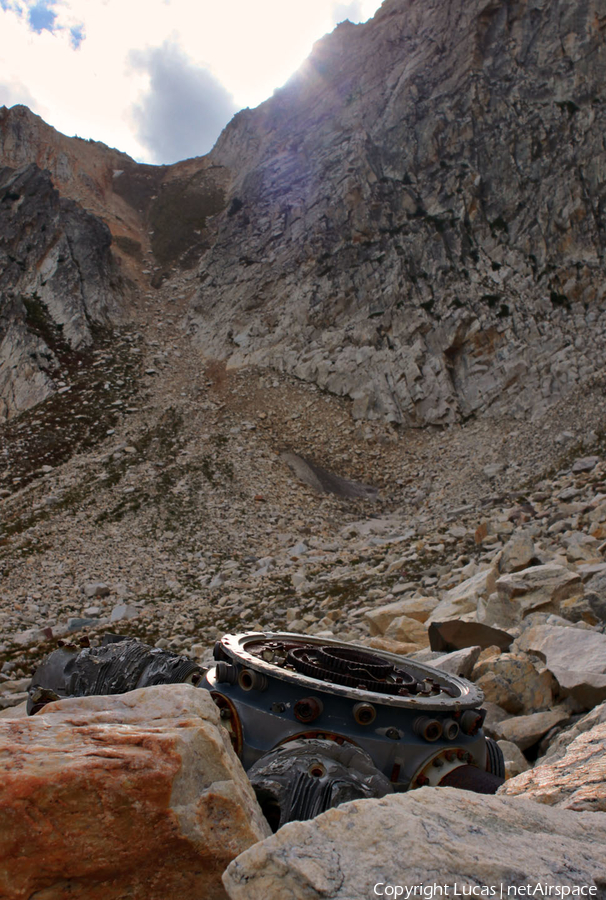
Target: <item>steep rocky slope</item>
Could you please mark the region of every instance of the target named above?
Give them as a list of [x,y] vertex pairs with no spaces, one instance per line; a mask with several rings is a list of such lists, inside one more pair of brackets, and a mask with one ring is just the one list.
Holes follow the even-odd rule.
[[309,61],[287,86],[256,110],[240,112],[225,130],[210,156],[233,175],[226,211],[213,222],[215,242],[200,262],[201,287],[191,317],[201,346],[229,358],[234,365],[249,361],[278,368],[352,399],[355,417],[382,417],[406,425],[443,424],[489,410],[536,414],[604,363],[604,170],[606,159],[603,143],[606,4],[601,0],[538,0],[510,3],[481,0],[387,0],[369,24],[354,26],[346,22],[317,44]]
[[122,285],[110,251],[111,233],[100,220],[85,212],[73,201],[60,198],[48,174],[33,164],[17,171],[4,167],[0,174],[0,416],[7,418],[40,402],[65,383],[62,379],[68,371],[83,363],[77,354],[93,341],[93,332],[121,318]]
[[[61,640],[97,642],[110,629],[203,661],[224,632],[267,628],[329,636],[411,656],[470,677],[486,694],[486,731],[502,744],[510,781],[502,794],[526,794],[559,810],[507,798],[453,797],[453,817],[469,814],[470,856],[451,848],[462,868],[477,865],[477,804],[495,810],[495,833],[487,836],[491,872],[501,816],[514,857],[547,880],[561,877],[551,835],[593,827],[586,816],[602,817],[606,702],[606,401],[603,263],[604,0],[502,2],[389,0],[366,26],[343,25],[318,44],[304,69],[268,102],[233,119],[210,156],[167,167],[142,166],[104,145],[63,137],[23,107],[0,111],[0,403],[0,585],[0,719],[18,716],[33,667]],[[336,474],[377,489],[350,498],[320,492],[299,480],[302,457]],[[277,839],[236,863],[226,884],[236,897],[264,852],[272,866]],[[579,840],[569,851],[588,864],[574,875],[604,884],[598,843]],[[403,834],[410,834],[417,801],[426,822],[429,806],[418,793],[409,795],[397,816]],[[371,873],[362,852],[339,889],[346,896]],[[529,828],[515,810],[527,811],[544,843],[526,858]],[[505,645],[491,644],[495,627],[507,630]],[[416,856],[425,875],[426,832]],[[447,796],[433,798],[436,822]],[[326,820],[301,828],[313,837]]]
[[197,267],[198,283],[188,321],[202,352],[235,366],[258,365],[282,371],[351,400],[354,417],[416,426],[445,424],[482,413],[536,416],[604,366],[604,146],[604,0],[516,2],[386,0],[373,20],[364,25],[343,24],[317,44],[309,60],[284,88],[255,110],[244,110],[228,125],[210,155],[165,167],[144,166],[98,143],[63,137],[22,106],[0,112],[0,161],[13,168],[32,163],[50,170],[56,188],[108,223],[124,273],[143,287],[148,275],[156,288],[180,266]]
[[182,264],[192,265],[207,244],[204,233],[207,218],[225,206],[226,169],[205,157],[184,161],[171,166],[155,166],[138,164],[127,155],[98,142],[66,137],[55,130],[24,106],[15,106],[10,109],[0,108],[0,162],[15,169],[33,164],[50,173],[55,186],[62,196],[72,200],[107,223],[114,240],[114,251],[131,279],[141,283],[141,270],[148,264],[160,272],[180,257]]

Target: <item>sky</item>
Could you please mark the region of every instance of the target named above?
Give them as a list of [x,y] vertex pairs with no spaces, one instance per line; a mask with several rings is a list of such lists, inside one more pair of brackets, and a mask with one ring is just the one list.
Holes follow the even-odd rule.
[[313,43],[344,19],[363,23],[377,11],[382,0],[0,0],[0,105],[24,104],[61,132],[101,141],[131,155],[139,162],[170,163],[208,152],[231,117],[241,108],[257,106],[290,78],[311,51]]

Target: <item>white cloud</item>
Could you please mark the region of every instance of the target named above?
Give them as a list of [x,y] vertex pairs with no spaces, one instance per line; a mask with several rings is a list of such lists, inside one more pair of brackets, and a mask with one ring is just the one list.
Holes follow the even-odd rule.
[[[380,6],[379,0],[306,0],[229,0],[85,0],[0,0],[0,103],[18,98],[63,132],[101,140],[149,162],[150,132],[145,134],[133,116],[133,109],[152,110],[150,96],[155,96],[154,116],[160,116],[160,98],[168,95],[159,82],[158,53],[164,46],[180,46],[182,59],[181,73],[191,88],[201,70],[222,86],[234,99],[235,107],[256,106],[287,80],[308,55],[314,42],[333,27],[340,17],[367,19]],[[156,60],[156,69],[132,66],[133,52],[141,59]],[[166,78],[175,77],[174,68]],[[226,122],[230,112],[225,105]]]
[[24,85],[17,81],[10,82],[0,82],[0,106],[10,107],[19,104],[25,105],[31,108],[36,104],[35,99]]
[[153,161],[159,163],[169,163],[209,152],[222,128],[237,110],[232,97],[215,77],[207,69],[194,66],[175,43],[165,42],[161,47],[142,52],[133,52],[132,59],[135,68],[149,73],[150,79],[149,89],[140,103],[135,106],[133,114],[139,141],[151,152]]
[[353,22],[358,22],[362,17],[362,5],[361,0],[353,0],[353,2],[339,2],[333,4],[333,20],[337,24],[347,19]]

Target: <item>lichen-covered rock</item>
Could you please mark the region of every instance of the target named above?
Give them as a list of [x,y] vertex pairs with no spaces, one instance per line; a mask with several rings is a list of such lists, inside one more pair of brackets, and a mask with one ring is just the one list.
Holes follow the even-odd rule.
[[540,672],[527,655],[505,653],[477,664],[473,671],[473,679],[484,693],[485,697],[512,714],[536,712],[550,707],[553,702],[554,679],[550,672],[544,668]]
[[578,735],[561,757],[543,763],[509,781],[499,789],[499,793],[511,796],[523,796],[529,799],[552,806],[559,806],[573,810],[606,812],[606,721]]
[[148,687],[122,695],[81,698],[53,703],[33,718],[0,719],[0,896],[12,900],[35,896],[93,900],[116,900],[127,896],[135,900],[164,900],[168,897],[222,899],[221,873],[230,860],[270,832],[208,693],[187,685]]
[[551,808],[520,798],[479,795],[450,788],[425,788],[376,800],[355,801],[329,811],[311,821],[290,823],[237,858],[228,868],[223,878],[231,900],[365,900],[376,895],[374,887],[381,884],[379,891],[392,884],[411,888],[422,883],[454,886],[484,885],[507,889],[511,884],[586,885],[601,889],[606,878],[606,815]]

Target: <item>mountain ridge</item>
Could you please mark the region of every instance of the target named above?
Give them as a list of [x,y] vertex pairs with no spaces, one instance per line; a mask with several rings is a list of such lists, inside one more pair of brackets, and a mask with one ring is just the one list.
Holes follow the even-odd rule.
[[601,0],[583,0],[572,10],[561,0],[533,0],[527,3],[390,0],[363,26],[345,22],[316,44],[310,58],[283,88],[254,110],[241,110],[224,130],[210,154],[170,166],[148,167],[106,147],[60,136],[19,107],[0,115],[0,158],[7,166],[32,162],[49,167],[60,190],[106,221],[114,237],[113,250],[128,278],[144,288],[148,270],[154,287],[192,267],[200,284],[189,308],[188,326],[200,351],[233,367],[252,365],[278,370],[350,400],[355,419],[378,419],[405,426],[445,425],[481,414],[536,416],[603,367],[605,208],[606,153],[599,139],[606,120],[604,91],[606,8]]

